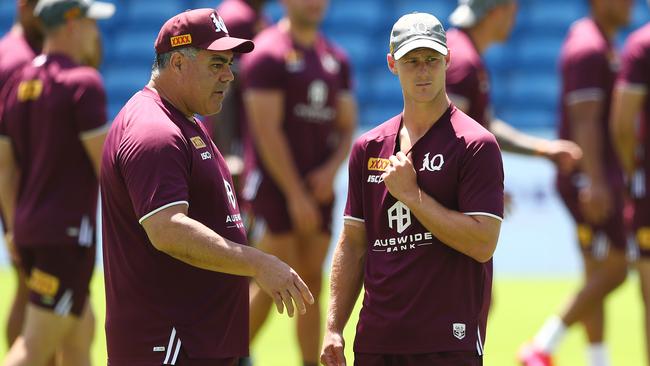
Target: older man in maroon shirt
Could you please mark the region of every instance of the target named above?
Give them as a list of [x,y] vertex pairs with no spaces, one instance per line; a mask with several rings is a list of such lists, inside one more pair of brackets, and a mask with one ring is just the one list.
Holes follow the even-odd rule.
[[218,112],[233,75],[230,68],[234,53],[250,52],[254,47],[252,41],[231,37],[223,20],[214,9],[197,9],[178,14],[164,24],[155,42],[156,58],[151,79],[147,86],[131,98],[117,116],[108,135],[103,156],[101,179],[107,312],[106,325],[109,365],[232,365],[248,353],[248,275],[274,299],[280,313],[285,305],[289,315],[293,316],[295,303],[301,314],[306,312],[305,303],[313,303],[313,297],[300,277],[285,263],[248,245],[244,227],[231,176],[222,156],[194,114],[210,115]]
[[399,77],[404,99],[403,112],[361,136],[354,144],[349,163],[349,184],[344,227],[333,258],[330,306],[321,362],[329,366],[345,365],[342,333],[362,287],[365,291],[354,344],[355,365],[457,365],[480,366],[482,362],[492,281],[492,255],[495,250],[503,214],[503,171],[500,150],[493,135],[475,121],[451,104],[445,90],[445,72],[451,56],[447,47],[445,32],[437,18],[424,12],[402,16],[393,27],[387,59],[390,71]]

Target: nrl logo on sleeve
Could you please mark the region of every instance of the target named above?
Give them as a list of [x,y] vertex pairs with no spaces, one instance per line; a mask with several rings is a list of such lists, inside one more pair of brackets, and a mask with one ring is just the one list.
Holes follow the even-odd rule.
[[192,43],[192,38],[191,34],[186,34],[182,35],[171,37],[171,43],[172,47],[177,47],[190,44]]
[[197,136],[190,138],[190,140],[195,148],[198,149],[205,148],[206,146],[205,142],[204,142],[200,136]]
[[465,338],[466,332],[466,325],[463,323],[453,323],[453,336],[458,339],[461,340]]
[[369,158],[368,163],[368,170],[379,171],[385,171],[385,170],[390,164],[390,160],[381,158]]

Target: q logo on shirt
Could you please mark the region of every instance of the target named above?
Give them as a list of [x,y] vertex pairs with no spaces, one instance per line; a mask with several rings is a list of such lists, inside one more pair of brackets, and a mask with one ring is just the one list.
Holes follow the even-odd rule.
[[422,166],[420,170],[418,171],[426,171],[424,170],[433,171],[440,171],[441,169],[444,164],[444,158],[442,154],[437,154],[432,158],[430,158],[430,153],[427,153],[424,158]]

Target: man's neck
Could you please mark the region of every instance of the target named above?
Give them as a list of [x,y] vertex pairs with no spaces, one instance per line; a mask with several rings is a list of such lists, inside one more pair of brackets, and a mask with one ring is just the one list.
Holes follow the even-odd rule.
[[178,97],[178,93],[168,92],[171,90],[176,90],[169,80],[165,80],[165,79],[161,77],[152,78],[146,86],[154,91],[163,99],[169,103],[173,106],[185,116],[190,121],[194,122],[193,116],[194,114],[189,109],[182,101],[182,99]]
[[315,44],[318,34],[318,28],[310,26],[302,25],[297,24],[296,22],[292,22],[289,18],[285,17],[279,22],[279,26],[283,29],[288,32],[294,41],[300,45],[307,48],[311,47]]
[[449,108],[450,102],[446,94],[443,89],[433,102],[425,103],[418,103],[413,101],[405,102],[403,118],[404,127],[409,130],[411,135],[419,138],[434,125],[447,110]]
[[598,14],[592,10],[591,16],[594,21],[601,30],[605,35],[608,40],[612,40],[615,36],[618,30],[619,26],[610,21],[609,21],[608,17],[602,14]]
[[485,51],[488,48],[495,42],[492,33],[488,28],[488,25],[484,23],[480,23],[474,27],[463,30],[467,33],[475,46],[479,54],[482,55]]

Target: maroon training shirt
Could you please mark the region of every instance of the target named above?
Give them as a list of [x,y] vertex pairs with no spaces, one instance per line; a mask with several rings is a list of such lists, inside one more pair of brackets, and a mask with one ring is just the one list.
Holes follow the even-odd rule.
[[[350,158],[348,199],[345,211],[346,219],[364,221],[368,244],[364,278],[365,293],[353,350],[360,353],[406,354],[459,351],[474,351],[482,356],[488,310],[491,296],[492,262],[480,263],[444,244],[424,227],[405,205],[391,196],[380,177],[388,163],[388,157],[399,150],[398,139],[402,116],[398,115],[361,136],[354,144]],[[503,171],[500,151],[494,136],[462,112],[451,106],[413,147],[411,153],[419,187],[445,207],[469,215],[484,215],[500,219],[503,215]]]
[[106,98],[99,73],[92,68],[79,65],[67,57],[59,54],[39,56],[13,76],[0,93],[0,99],[5,103],[0,106],[0,134],[11,138],[18,165],[21,171],[15,216],[14,233],[16,244],[20,246],[69,245],[91,246],[95,242],[94,225],[95,221],[98,185],[93,166],[80,139],[80,134],[94,132],[104,127],[107,121],[106,112]]
[[32,60],[41,51],[35,49],[30,45],[22,32],[15,29],[13,29],[0,40],[0,89],[4,84],[15,71]]
[[[340,92],[347,91],[351,88],[350,65],[342,51],[320,35],[312,48],[305,48],[294,42],[288,33],[276,25],[265,30],[255,38],[256,51],[242,56],[242,73],[244,89],[255,89],[278,90],[284,94],[283,119],[283,128],[294,163],[302,176],[327,161],[337,144],[335,129],[337,101]],[[247,154],[247,171],[251,171],[255,165],[262,173],[262,185],[268,184],[273,187],[272,191],[281,193],[260,162],[250,162],[250,150]]]
[[211,141],[204,127],[195,120],[191,121],[153,90],[145,88],[130,99],[115,119],[105,144],[101,173],[105,277],[107,306],[106,328],[109,361],[111,365],[130,365],[138,361],[148,365],[171,364],[181,348],[192,358],[213,359],[248,355],[248,278],[199,269],[175,259],[153,247],[140,223],[163,208],[178,204],[188,205],[188,215],[227,239],[246,246],[247,242],[231,177],[222,156]]
[[448,94],[454,95],[463,98],[468,104],[468,109],[467,114],[473,119],[482,125],[487,128],[489,125],[490,86],[488,73],[481,56],[469,35],[464,31],[460,29],[452,29],[447,32],[447,43],[451,53],[451,63],[446,73],[446,86]]
[[[563,139],[574,140],[571,130],[571,121],[568,115],[568,105],[587,100],[602,100],[603,109],[599,123],[602,137],[602,153],[598,160],[602,162],[608,180],[613,190],[618,191],[622,186],[622,174],[618,159],[613,149],[609,131],[609,121],[611,98],[612,91],[619,64],[618,56],[607,38],[592,18],[584,18],[573,24],[563,45],[560,58],[560,66],[562,77],[561,108],[561,123],[559,129],[559,137]],[[579,181],[578,177],[579,171],[570,176],[560,175],[557,183],[561,186],[574,185]]]

